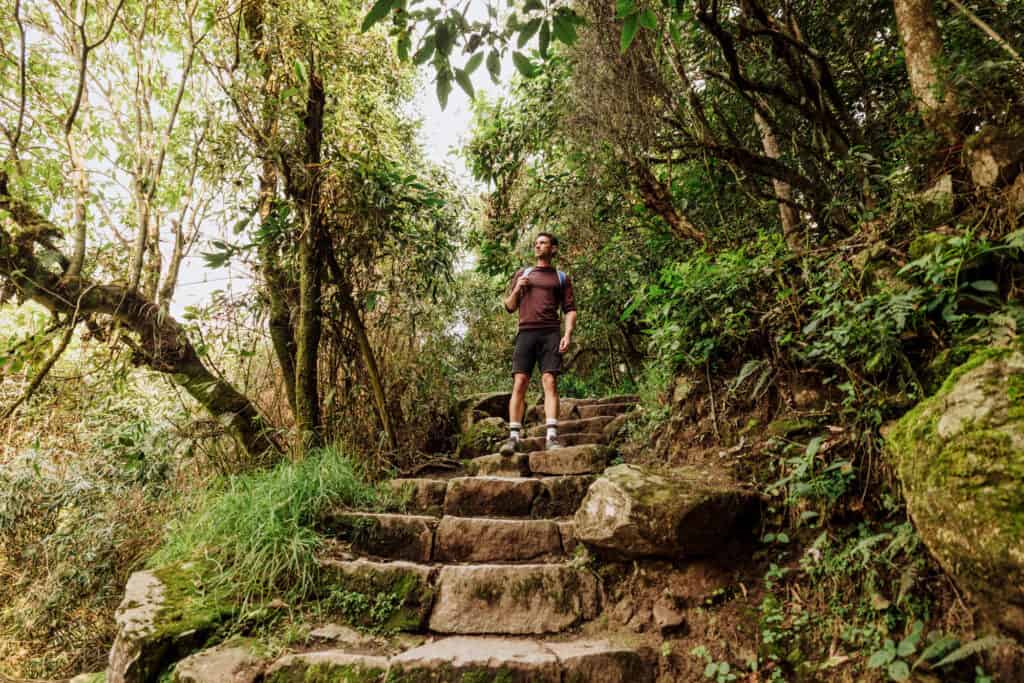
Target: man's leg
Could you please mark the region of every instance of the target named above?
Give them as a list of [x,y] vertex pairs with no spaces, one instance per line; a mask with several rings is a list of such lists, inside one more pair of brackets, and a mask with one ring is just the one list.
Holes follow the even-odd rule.
[[545,372],[542,376],[542,382],[544,393],[546,424],[546,439],[548,448],[558,448],[560,445],[557,440],[557,426],[559,410],[559,400],[557,386],[557,373]]
[[525,397],[530,377],[529,373],[515,371],[513,375],[513,389],[509,404],[509,427],[510,431],[509,438],[500,446],[499,453],[504,456],[511,456],[517,451],[522,431],[522,422],[525,411]]

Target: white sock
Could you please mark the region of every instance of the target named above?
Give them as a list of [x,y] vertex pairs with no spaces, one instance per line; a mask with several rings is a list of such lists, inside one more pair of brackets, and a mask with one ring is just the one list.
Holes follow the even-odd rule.
[[548,419],[546,422],[546,438],[550,439],[557,437],[557,419]]
[[522,428],[521,423],[517,422],[509,422],[510,434],[510,438],[516,441],[520,441],[520,432]]

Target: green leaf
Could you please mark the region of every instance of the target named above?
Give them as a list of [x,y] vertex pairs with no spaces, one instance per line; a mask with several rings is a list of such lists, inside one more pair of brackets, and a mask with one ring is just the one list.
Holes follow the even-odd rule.
[[539,29],[543,21],[543,18],[536,18],[527,23],[521,30],[517,42],[517,46],[521,49],[532,39]]
[[979,280],[971,283],[971,287],[979,291],[995,293],[999,293],[999,287],[996,282],[989,280]]
[[961,642],[956,638],[948,635],[941,637],[927,647],[915,662],[913,666],[915,669],[926,662],[942,656],[946,653],[959,647]]
[[427,62],[433,54],[435,50],[435,37],[432,35],[425,37],[421,46],[413,56],[413,62],[417,65],[421,65]]
[[548,49],[550,42],[551,28],[549,22],[544,21],[541,26],[539,36],[539,50],[542,58],[547,59],[548,55]]
[[634,39],[637,33],[639,27],[637,14],[632,14],[626,18],[623,24],[620,41],[620,50],[622,54],[626,53]]
[[446,23],[437,23],[435,30],[435,40],[436,50],[445,57],[449,56],[455,40],[454,35]]
[[656,30],[657,26],[657,16],[651,9],[646,9],[639,15],[639,25],[649,30]]
[[365,32],[375,24],[385,17],[392,8],[396,0],[378,0],[372,7],[370,11],[364,19],[360,31]]
[[682,37],[681,32],[677,23],[672,23],[670,26],[670,36],[673,42],[678,45],[682,43]]
[[573,45],[577,39],[576,28],[572,19],[563,13],[559,13],[554,17],[553,24],[553,32],[555,39],[567,45]]
[[935,663],[934,667],[937,668],[960,661],[988,649],[1010,642],[1009,639],[996,636],[988,636],[983,638],[972,641],[958,648]]
[[635,5],[635,0],[616,0],[615,9],[617,17],[621,19],[626,17],[631,14],[633,14],[636,8]]
[[532,78],[535,74],[535,67],[529,58],[528,58],[520,52],[515,51],[512,56],[513,62],[517,70],[526,78]]
[[404,62],[408,61],[411,48],[411,39],[407,33],[403,33],[397,40],[397,53],[400,60]]
[[438,74],[436,89],[437,96],[443,110],[446,108],[449,96],[452,90],[451,78],[447,75]]
[[890,649],[883,649],[876,652],[868,659],[867,668],[880,668],[890,663],[894,658],[894,652]]
[[462,89],[472,100],[475,96],[473,86],[468,74],[464,69],[455,69],[455,80]]
[[904,681],[908,679],[910,675],[910,671],[908,666],[903,660],[898,660],[891,663],[888,668],[888,674],[892,681]]
[[481,64],[484,58],[483,52],[474,53],[467,62],[464,68],[466,74],[472,74]]
[[493,82],[497,84],[500,78],[501,64],[500,55],[497,50],[493,50],[487,55],[486,66]]

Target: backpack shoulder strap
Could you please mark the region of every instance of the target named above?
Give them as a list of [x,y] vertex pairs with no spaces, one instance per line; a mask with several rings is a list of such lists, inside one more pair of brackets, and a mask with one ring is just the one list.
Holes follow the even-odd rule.
[[534,266],[530,266],[523,269],[521,277],[528,277],[530,273],[534,270]]
[[564,289],[566,284],[566,280],[567,276],[564,272],[559,270],[557,272],[559,283],[560,289]]

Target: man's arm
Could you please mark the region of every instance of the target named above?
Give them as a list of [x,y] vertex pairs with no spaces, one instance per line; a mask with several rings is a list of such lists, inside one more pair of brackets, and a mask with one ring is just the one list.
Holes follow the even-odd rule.
[[520,294],[523,288],[527,286],[528,280],[527,276],[522,276],[517,278],[514,286],[509,294],[503,301],[506,311],[512,313],[518,309],[520,301]]
[[559,345],[559,353],[565,353],[570,346],[572,334],[574,329],[577,317],[577,313],[575,309],[566,313],[564,318],[565,326],[565,331]]

